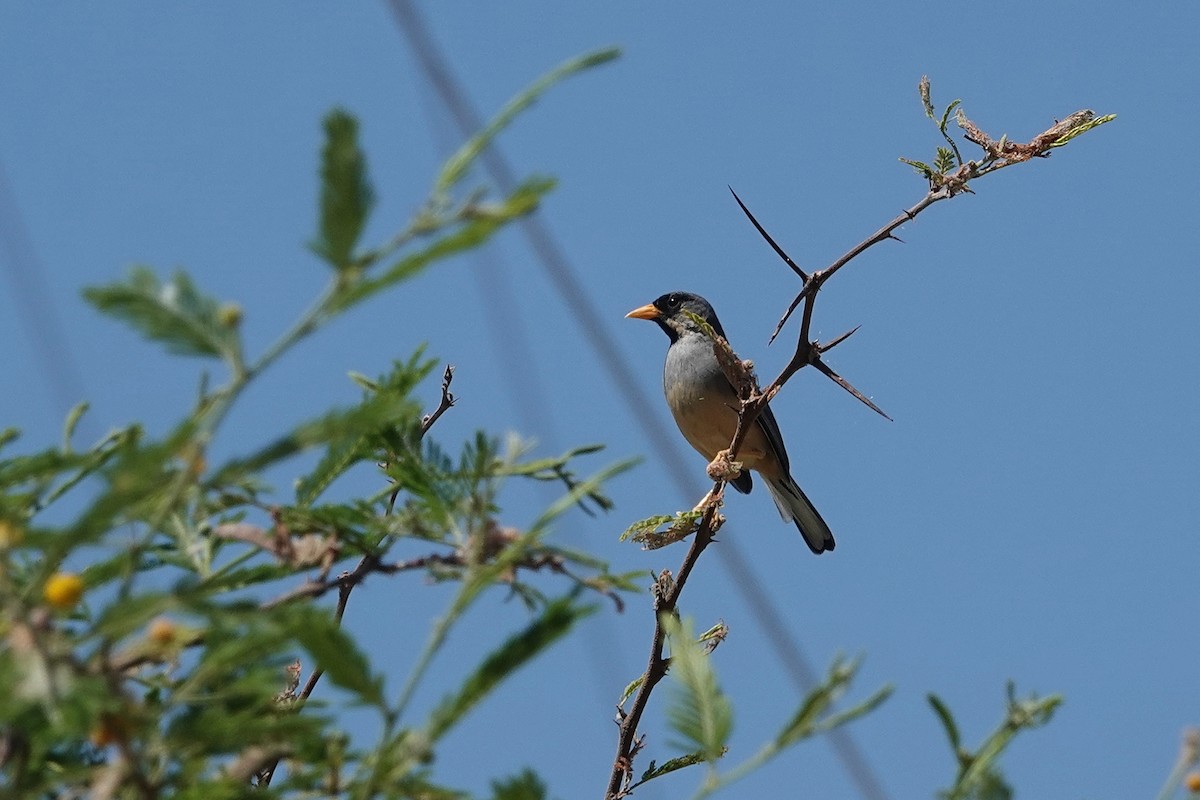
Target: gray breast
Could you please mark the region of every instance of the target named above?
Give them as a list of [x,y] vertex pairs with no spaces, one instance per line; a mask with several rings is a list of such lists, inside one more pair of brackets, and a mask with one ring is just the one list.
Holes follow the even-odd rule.
[[668,405],[681,431],[690,444],[705,457],[710,458],[727,446],[736,427],[737,417],[736,413],[737,399],[714,354],[711,341],[699,333],[687,333],[679,338],[668,350],[664,371],[664,391]]

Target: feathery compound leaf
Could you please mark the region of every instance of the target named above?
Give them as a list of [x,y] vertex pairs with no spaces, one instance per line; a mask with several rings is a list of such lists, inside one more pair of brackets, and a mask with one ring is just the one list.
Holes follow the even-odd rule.
[[857,659],[847,662],[837,658],[832,664],[824,681],[807,695],[802,705],[777,736],[774,745],[779,750],[818,733],[830,730],[871,712],[890,696],[893,688],[885,686],[860,703],[842,712],[829,713],[833,706],[849,687],[859,668],[861,661]]
[[939,146],[937,149],[934,168],[938,173],[943,174],[947,173],[956,167],[958,163],[954,152],[948,148]]
[[677,690],[673,692],[667,715],[671,726],[685,741],[681,748],[694,751],[706,761],[714,762],[724,754],[732,726],[732,708],[730,702],[720,689],[705,648],[697,643],[690,621],[681,622],[672,615],[662,615],[662,622],[671,644],[670,676],[674,679]]
[[510,778],[491,781],[492,800],[544,800],[547,794],[547,787],[537,774],[530,769],[526,768],[519,774]]
[[299,504],[309,506],[336,479],[357,463],[374,459],[383,448],[381,443],[388,434],[416,425],[421,420],[421,408],[408,396],[416,385],[427,376],[435,362],[424,358],[422,347],[406,362],[394,362],[392,371],[374,380],[363,379],[369,387],[365,398],[358,407],[347,412],[346,419],[350,423],[338,437],[329,440],[326,452],[312,472],[297,481],[296,494]]
[[222,322],[219,305],[215,300],[200,293],[184,271],[176,271],[169,281],[161,283],[150,269],[139,266],[132,269],[126,281],[83,290],[84,298],[99,310],[129,323],[149,339],[163,342],[170,352],[187,355],[237,358],[241,352],[235,327]]
[[289,631],[302,646],[312,655],[318,668],[323,669],[333,683],[354,693],[363,701],[381,708],[385,705],[380,678],[371,675],[370,662],[354,641],[327,612],[308,606],[296,606],[287,614]]
[[417,275],[434,262],[481,245],[507,223],[534,210],[541,196],[554,187],[554,181],[535,177],[518,186],[502,204],[492,207],[489,213],[472,217],[464,224],[436,240],[425,249],[403,256],[379,275],[355,281],[342,287],[330,304],[330,312],[344,310],[394,285]]
[[[1023,730],[1035,728],[1048,723],[1062,700],[1061,696],[1053,695],[1043,698],[1032,696],[1026,700],[1016,699],[1014,685],[1010,682],[1007,687],[1008,695],[1007,712],[1005,718],[974,753],[960,746],[956,748],[955,754],[959,767],[954,787],[940,795],[948,800],[1005,800],[1011,797],[1011,790],[1004,781],[999,771],[999,759],[1013,738]],[[931,696],[931,703],[945,726],[949,711],[939,700],[935,704]],[[947,725],[948,736],[953,744],[957,738],[957,730],[952,731]]]
[[208,481],[208,485],[219,486],[260,470],[314,446],[328,444],[333,452],[308,475],[297,483],[297,497],[306,503],[313,501],[328,484],[341,473],[348,464],[371,457],[371,453],[354,447],[367,436],[401,423],[405,419],[419,418],[420,410],[412,399],[381,393],[354,407],[332,411],[321,417],[297,425],[293,430],[244,457],[232,460],[214,471]]
[[371,459],[374,451],[370,446],[370,438],[365,433],[330,443],[315,468],[306,475],[296,480],[295,487],[297,504],[303,507],[310,506],[339,477],[360,462]]
[[957,99],[947,106],[939,123],[939,130],[945,135],[950,118],[953,113],[961,104],[961,99]]
[[640,458],[631,458],[611,465],[599,471],[586,479],[574,482],[570,489],[559,499],[549,506],[530,528],[531,533],[541,534],[557,518],[585,500],[598,496],[605,483],[613,477],[631,468],[640,462]]
[[635,786],[643,784],[651,780],[689,766],[704,763],[705,759],[702,753],[692,753],[670,759],[660,765],[652,760],[648,767],[642,774],[638,782]]
[[620,536],[621,542],[630,539],[643,545],[643,549],[650,550],[657,549],[682,540],[696,531],[705,512],[693,509],[685,512],[677,512],[673,515],[659,515],[634,522]]
[[617,48],[608,48],[571,59],[540,78],[525,90],[509,101],[487,125],[464,144],[445,164],[435,184],[435,194],[443,194],[460,182],[474,161],[498,134],[512,122],[515,117],[531,105],[547,90],[560,81],[578,72],[613,60],[620,54]]
[[66,453],[56,449],[48,449],[38,453],[0,460],[0,488],[14,487],[28,482],[51,479],[59,474],[86,463],[89,456],[85,454]]
[[644,681],[644,676],[640,676],[628,684],[623,691],[620,699],[618,703],[618,708],[623,707],[625,702],[640,688]]
[[343,270],[352,266],[353,251],[364,228],[374,201],[374,195],[368,180],[365,157],[358,145],[358,122],[353,116],[341,109],[334,109],[325,117],[324,124],[326,140],[322,153],[319,237],[311,246],[314,252],[324,258],[336,269]]
[[901,157],[900,156],[899,160],[913,167],[916,172],[932,182],[935,178],[936,172],[929,166],[922,162]]
[[428,726],[428,738],[431,743],[437,740],[506,678],[564,635],[581,619],[595,611],[596,607],[575,605],[570,597],[555,600],[545,607],[541,615],[522,631],[506,641],[486,658],[455,694],[446,697],[432,714]]
[[1059,147],[1064,145],[1074,138],[1096,127],[1112,121],[1116,118],[1116,114],[1110,114],[1095,118],[1089,118],[1077,126],[1073,127],[1048,146],[1051,148]]
[[[558,481],[563,483],[567,489],[574,489],[578,484],[578,480],[574,472],[569,467],[570,462],[579,456],[590,454],[603,450],[604,445],[597,444],[578,447],[570,450],[562,456],[515,463],[508,465],[497,474],[502,475],[520,476],[542,481]],[[585,498],[604,511],[609,511],[614,506],[610,498],[596,491]],[[594,512],[582,501],[579,508],[590,515]]]

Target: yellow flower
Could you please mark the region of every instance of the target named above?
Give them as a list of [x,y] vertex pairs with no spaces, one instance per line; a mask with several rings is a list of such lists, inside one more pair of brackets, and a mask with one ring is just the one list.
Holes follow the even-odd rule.
[[77,574],[60,572],[51,576],[44,586],[43,597],[50,606],[58,610],[70,610],[77,604],[82,597],[84,590],[84,582]]
[[95,747],[102,748],[128,738],[128,724],[123,718],[111,713],[103,713],[89,733],[89,740]]
[[242,320],[243,314],[241,306],[235,303],[226,303],[219,307],[217,314],[218,321],[223,327],[232,328],[238,326]]
[[167,645],[173,643],[175,639],[177,630],[174,622],[164,617],[158,617],[149,624],[147,631],[147,638],[153,642],[160,645]]
[[23,538],[23,531],[21,527],[13,521],[6,519],[0,518],[0,550],[6,549],[19,544]]

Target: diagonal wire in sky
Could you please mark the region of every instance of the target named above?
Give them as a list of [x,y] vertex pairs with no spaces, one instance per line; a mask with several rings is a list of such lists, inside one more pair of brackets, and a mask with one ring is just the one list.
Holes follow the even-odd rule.
[[85,397],[84,384],[79,368],[72,355],[64,330],[45,279],[45,268],[36,253],[3,164],[0,159],[0,268],[13,289],[13,304],[29,345],[34,352],[52,404],[53,412],[61,416]]
[[[630,408],[631,415],[668,469],[669,474],[685,500],[704,492],[687,467],[676,438],[668,436],[656,422],[658,417],[640,381],[636,379],[562,248],[536,213],[518,220],[532,247],[559,294],[575,310],[574,319],[587,334],[583,337],[589,344]],[[752,610],[777,655],[801,691],[807,692],[817,684],[817,674],[773,601],[761,588],[753,569],[736,543],[736,535],[723,538],[718,561],[729,573],[734,586]],[[445,104],[462,136],[467,138],[483,128],[484,122],[469,102],[458,80],[437,48],[425,24],[411,0],[387,0],[399,27],[408,40],[421,67]],[[887,795],[860,747],[845,728],[836,728],[828,733],[833,749],[862,797],[872,800],[886,800]],[[480,155],[485,167],[501,191],[511,192],[516,184],[514,172],[493,141]]]
[[[500,373],[507,393],[513,403],[523,431],[536,432],[540,444],[554,453],[562,452],[558,439],[553,409],[546,401],[547,395],[537,365],[525,320],[519,315],[507,315],[501,310],[519,307],[510,277],[511,269],[500,255],[498,247],[492,246],[469,251],[475,267],[471,270],[483,301],[482,306],[486,329],[505,332],[503,336],[487,337],[501,366]],[[610,615],[599,615],[596,635],[579,637],[592,678],[597,707],[611,706],[611,688],[619,678],[612,663],[601,657],[605,654],[622,655],[624,647]],[[443,160],[452,154],[459,137],[451,128],[444,105],[439,102],[428,81],[418,80],[418,90],[429,119],[432,137],[438,142],[438,157]],[[560,496],[558,487],[542,482],[540,487],[547,503],[555,502]]]

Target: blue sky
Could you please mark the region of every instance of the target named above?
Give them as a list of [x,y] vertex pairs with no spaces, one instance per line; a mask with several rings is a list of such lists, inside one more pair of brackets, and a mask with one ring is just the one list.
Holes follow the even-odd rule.
[[[1199,374],[1193,345],[1200,277],[1194,246],[1200,174],[1188,146],[1199,119],[1198,5],[1016,2],[999,6],[735,4],[421,4],[433,34],[484,114],[568,56],[618,44],[622,59],[556,87],[498,140],[519,173],[553,174],[560,183],[540,212],[674,437],[659,391],[665,337],[622,314],[668,290],[693,290],[712,300],[735,347],[769,379],[787,359],[789,329],[771,349],[765,341],[797,283],[737,210],[725,186],[731,184],[802,267],[822,267],[922,195],[922,181],[896,157],[928,158],[938,142],[915,94],[922,73],[931,76],[935,103],[957,99],[986,131],[1021,141],[1081,107],[1120,117],[1049,158],[980,180],[973,195],[938,205],[840,273],[821,295],[813,328],[821,339],[863,325],[829,360],[896,419],[884,422],[810,369],[793,379],[774,404],[798,478],[838,535],[837,552],[814,558],[761,491],[728,501],[728,531],[809,658],[820,667],[838,653],[866,653],[858,693],[892,681],[896,696],[851,731],[890,797],[928,796],[949,783],[955,767],[924,693],[939,692],[973,744],[1000,719],[1005,683],[1067,698],[1051,726],[1020,738],[1006,759],[1007,777],[1025,796],[1144,797],[1157,790],[1175,755],[1181,728],[1198,720],[1196,605]],[[132,263],[186,268],[208,292],[243,304],[249,350],[259,351],[306,306],[327,276],[304,245],[313,235],[321,116],[337,104],[358,115],[379,203],[366,240],[379,242],[400,227],[423,197],[450,142],[446,120],[385,4],[235,4],[174,8],[150,3],[49,9],[28,3],[0,6],[0,163],[10,197],[1,204],[5,248],[27,238],[62,338],[52,371],[21,316],[29,310],[9,269],[0,274],[1,424],[23,427],[29,447],[57,439],[67,406],[89,398],[91,434],[140,418],[159,431],[193,398],[200,365],[168,357],[83,304],[78,289],[113,279]],[[346,372],[378,373],[421,342],[455,366],[459,404],[435,429],[452,446],[480,427],[536,437],[545,453],[602,440],[610,459],[646,454],[647,462],[611,485],[618,508],[605,519],[568,518],[558,535],[607,556],[618,570],[676,568],[683,551],[642,552],[616,538],[630,521],[692,504],[677,493],[576,321],[519,232],[510,230],[481,258],[460,258],[355,311],[282,361],[232,414],[218,450],[248,451],[275,426],[357,398]],[[538,768],[557,797],[599,796],[615,749],[612,703],[645,663],[651,614],[636,598],[623,616],[606,611],[477,710],[441,752],[439,774],[472,791],[521,761]],[[782,723],[799,696],[752,613],[710,550],[682,603],[701,627],[723,618],[733,631],[713,661],[737,710],[732,759],[747,756]],[[374,581],[352,599],[347,624],[382,663],[405,664],[446,593],[413,580]],[[725,795],[850,797],[855,791],[826,741],[792,751]],[[437,666],[431,702],[482,649],[525,615],[511,602],[472,616]],[[637,792],[647,798],[687,795],[698,775],[683,773]],[[660,701],[650,708],[648,757],[669,757]],[[513,492],[507,523],[531,521],[545,496]],[[367,730],[367,718],[349,713],[347,726]],[[688,455],[700,487],[704,464]]]

